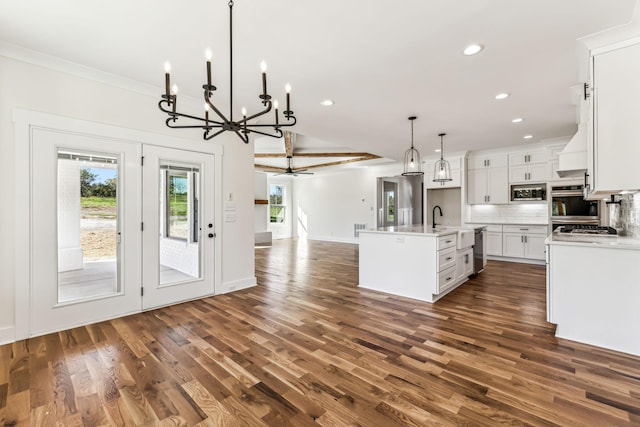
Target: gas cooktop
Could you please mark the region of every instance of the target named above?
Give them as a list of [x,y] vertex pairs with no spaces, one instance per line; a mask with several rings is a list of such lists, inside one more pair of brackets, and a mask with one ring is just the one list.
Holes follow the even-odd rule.
[[555,232],[561,233],[565,233],[585,235],[617,235],[617,230],[611,227],[594,225],[584,224],[575,224],[571,225],[564,225],[557,228]]

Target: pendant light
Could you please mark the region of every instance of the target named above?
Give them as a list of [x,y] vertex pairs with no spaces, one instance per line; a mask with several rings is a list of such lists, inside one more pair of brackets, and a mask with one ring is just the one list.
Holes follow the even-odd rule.
[[422,163],[420,154],[417,149],[414,148],[413,139],[413,123],[417,116],[412,116],[408,118],[411,123],[411,148],[406,151],[404,155],[404,167],[402,175],[407,176],[423,175],[422,167]]
[[444,160],[443,155],[443,137],[447,134],[443,133],[439,134],[441,140],[440,143],[440,160],[436,161],[434,169],[434,173],[433,182],[440,182],[443,186],[445,182],[452,181],[451,174],[450,166],[448,161]]

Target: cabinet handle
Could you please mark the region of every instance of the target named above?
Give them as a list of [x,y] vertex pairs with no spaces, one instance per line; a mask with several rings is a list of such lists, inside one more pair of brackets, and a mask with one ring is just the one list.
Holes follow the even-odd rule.
[[451,260],[453,258],[451,257],[447,257],[446,260],[447,261]]
[[490,202],[490,195],[487,195],[487,201]]
[[521,236],[521,243],[524,243],[524,236]]
[[447,276],[446,281],[448,281],[452,280],[452,277],[448,277]]
[[528,242],[527,237],[528,236],[524,236],[524,242],[527,243]]
[[526,228],[520,228],[521,231],[527,231],[530,229]]
[[453,242],[451,241],[453,240],[447,240],[444,242],[449,243]]
[[490,159],[487,159],[487,166],[490,166]]
[[467,254],[465,254],[465,263],[468,264],[469,262],[469,255]]

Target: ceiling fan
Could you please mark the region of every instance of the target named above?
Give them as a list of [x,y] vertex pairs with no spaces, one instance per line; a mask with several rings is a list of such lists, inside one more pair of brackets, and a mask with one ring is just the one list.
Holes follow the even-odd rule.
[[306,174],[310,175],[315,173],[311,172],[307,172],[307,169],[293,169],[292,166],[292,156],[287,156],[287,168],[282,172],[276,174],[273,176],[286,175],[291,175],[296,176],[299,174]]
[[[312,174],[314,173],[305,171],[311,169],[342,165],[355,162],[376,159],[380,157],[369,153],[357,152],[305,152],[297,153],[295,157],[301,157],[325,159],[319,163],[313,164],[309,164],[303,169],[294,169],[292,166],[292,160],[294,156],[294,149],[293,149],[295,134],[289,131],[285,131],[283,136],[284,142],[284,153],[280,152],[276,153],[254,153],[255,158],[287,158],[287,167],[283,167],[264,164],[254,163],[254,167],[265,172],[279,172],[275,175],[283,175]],[[337,157],[342,159],[334,161],[329,159]]]

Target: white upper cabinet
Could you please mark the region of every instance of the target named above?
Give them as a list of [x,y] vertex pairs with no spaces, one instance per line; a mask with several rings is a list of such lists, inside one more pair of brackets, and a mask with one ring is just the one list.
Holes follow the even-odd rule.
[[528,165],[538,163],[546,163],[548,160],[547,150],[537,150],[533,151],[514,153],[509,155],[509,166]]
[[469,204],[505,204],[509,202],[508,161],[506,154],[469,158],[468,175],[467,179],[468,187],[467,199]]
[[604,195],[618,192],[622,190],[640,190],[640,174],[638,170],[640,155],[640,108],[638,103],[640,99],[640,43],[624,46],[594,54],[592,59],[593,93],[593,136],[589,149],[589,158],[588,167],[590,190],[591,195]]
[[514,153],[509,155],[509,183],[540,183],[547,182],[550,178],[550,174],[551,170],[548,162],[549,158],[546,150],[538,150],[528,152]]

